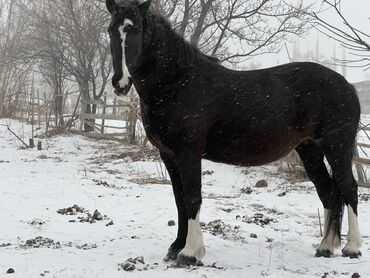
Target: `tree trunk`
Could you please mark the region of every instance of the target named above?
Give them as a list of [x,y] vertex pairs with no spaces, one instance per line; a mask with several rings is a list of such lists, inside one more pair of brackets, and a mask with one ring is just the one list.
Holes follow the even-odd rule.
[[203,28],[206,18],[211,7],[212,3],[215,0],[209,0],[206,2],[201,1],[202,3],[201,13],[197,23],[197,25],[192,35],[190,40],[190,44],[195,45],[193,46],[198,46],[199,42],[200,39],[203,32]]
[[[79,81],[79,86],[81,93],[82,97],[81,106],[81,110],[82,114],[91,114],[92,110],[91,108],[91,104],[89,104],[90,99],[91,100],[89,92],[89,81],[87,80],[83,80]],[[86,123],[86,121],[92,121],[89,119],[84,118],[86,117],[81,117],[81,119],[83,122],[83,130],[87,132],[90,132],[94,130],[92,126]]]
[[186,28],[188,24],[190,12],[190,0],[185,0],[185,4],[184,11],[183,19],[180,26],[178,31],[179,35],[184,36],[185,34]]

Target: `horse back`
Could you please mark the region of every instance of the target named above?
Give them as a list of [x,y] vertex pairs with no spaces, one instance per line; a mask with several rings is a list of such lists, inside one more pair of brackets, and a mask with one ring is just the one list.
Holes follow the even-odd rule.
[[[242,165],[259,165],[274,161],[286,155],[307,138],[318,140],[333,130],[342,128],[340,123],[349,122],[348,125],[357,127],[360,110],[357,96],[353,87],[342,76],[327,68],[314,63],[292,63],[271,68],[253,71],[233,71],[216,66],[216,70],[208,70],[197,86],[199,100],[193,100],[191,105],[198,103],[206,113],[207,129],[203,156],[211,160]],[[204,85],[204,79],[209,81]]]

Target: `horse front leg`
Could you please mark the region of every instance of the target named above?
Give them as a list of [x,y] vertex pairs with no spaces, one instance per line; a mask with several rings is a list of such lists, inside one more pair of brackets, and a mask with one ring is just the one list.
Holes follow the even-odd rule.
[[179,171],[183,193],[183,199],[185,207],[187,219],[187,233],[185,246],[178,255],[176,261],[180,264],[193,265],[198,263],[205,257],[205,251],[202,233],[199,221],[199,216],[202,199],[201,194],[201,157],[200,152],[196,151],[192,148],[188,147],[182,147],[179,152],[176,153],[175,157],[175,161]]
[[165,153],[161,152],[160,154],[163,161],[170,176],[174,195],[178,213],[178,230],[176,239],[171,245],[168,250],[168,254],[164,257],[164,261],[176,260],[179,253],[185,246],[188,226],[187,215],[185,207],[184,198],[183,200],[184,193],[182,188],[180,174],[178,168],[174,159],[170,157]]

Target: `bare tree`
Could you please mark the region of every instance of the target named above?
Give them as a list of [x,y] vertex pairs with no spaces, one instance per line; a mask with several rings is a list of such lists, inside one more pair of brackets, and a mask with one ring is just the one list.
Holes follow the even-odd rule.
[[38,62],[39,68],[39,72],[42,74],[43,78],[52,89],[53,93],[53,105],[51,105],[49,115],[51,114],[52,110],[54,110],[55,116],[55,126],[64,126],[63,108],[64,98],[67,97],[65,94],[67,72],[61,64],[52,59],[39,59]]
[[24,0],[0,0],[0,112],[0,116],[8,115],[17,102],[20,93],[25,91],[30,74],[35,73],[43,77],[45,83],[50,85],[53,93],[57,124],[63,124],[63,113],[62,108],[65,96],[65,86],[67,82],[76,82],[80,90],[82,97],[83,110],[88,113],[95,113],[96,105],[87,104],[92,99],[97,100],[101,98],[105,90],[110,77],[111,67],[109,46],[106,32],[108,17],[104,3],[86,0],[42,0],[38,1]]
[[[343,14],[341,10],[341,0],[322,0],[323,4],[318,12],[312,12],[311,15],[315,20],[315,27],[322,33],[338,42],[343,47],[349,51],[350,57],[349,59],[335,59],[335,62],[347,66],[364,68],[364,70],[370,69],[370,33],[363,31],[351,24]],[[322,11],[326,11],[328,8],[333,10],[338,18],[342,22],[342,26],[337,26],[333,23],[328,21],[323,18]]]
[[[106,34],[107,15],[95,2],[86,0],[45,0],[43,1],[33,2],[23,6],[30,14],[33,18],[32,25],[32,40],[34,44],[37,55],[40,59],[48,60],[50,64],[59,64],[78,85],[82,98],[83,110],[87,113],[94,113],[95,108],[87,103],[92,99],[98,99],[103,95],[111,69],[110,62],[108,58],[109,50]],[[85,130],[91,130],[91,127],[85,125]],[[59,94],[58,89],[54,92]],[[54,68],[59,70],[59,66]]]
[[[174,14],[178,5],[180,1],[178,0],[156,0],[158,1],[154,1],[153,4],[152,9],[157,13],[169,18]],[[188,0],[184,0],[186,1]]]
[[28,19],[26,15],[23,11],[18,9],[15,5],[16,0],[2,0],[0,3],[0,58],[0,117],[10,117],[13,113],[19,99],[21,92],[23,91],[27,81],[30,67],[27,50],[29,48],[29,44],[25,38],[27,34],[27,28],[26,28]]
[[236,64],[245,59],[268,52],[274,52],[279,51],[282,45],[293,35],[301,35],[308,30],[309,26],[306,22],[310,19],[307,14],[311,6],[302,6],[302,4],[296,6],[288,5],[282,0],[258,0],[254,1],[236,0],[184,0],[180,1],[174,0],[154,0],[154,6],[156,11],[160,12],[169,18],[178,33],[186,37],[190,43],[201,48],[203,52],[210,55],[217,56],[220,60]]
[[[89,0],[0,0],[0,115],[5,115],[5,110],[10,111],[9,107],[15,107],[20,94],[27,89],[27,85],[33,72],[50,86],[54,98],[56,118],[59,124],[63,124],[62,103],[66,96],[66,84],[72,82],[78,85],[82,98],[82,110],[88,113],[95,113],[96,106],[87,103],[101,98],[105,90],[111,74],[110,51],[106,31],[109,19],[104,0],[93,1]],[[237,0],[153,0],[152,9],[168,18],[178,33],[182,35],[192,44],[200,48],[204,53],[218,57],[224,62],[236,64],[255,55],[279,50],[282,43],[289,39],[292,34],[300,35],[308,28],[304,19],[308,16],[308,7],[292,7],[279,0],[257,0],[253,1]]]

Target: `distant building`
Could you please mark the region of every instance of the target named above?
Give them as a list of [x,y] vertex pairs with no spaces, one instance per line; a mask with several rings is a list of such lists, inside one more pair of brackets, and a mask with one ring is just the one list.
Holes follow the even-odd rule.
[[361,81],[363,82],[354,83],[353,85],[356,87],[358,96],[360,101],[361,109],[361,113],[364,114],[370,114],[370,81]]

